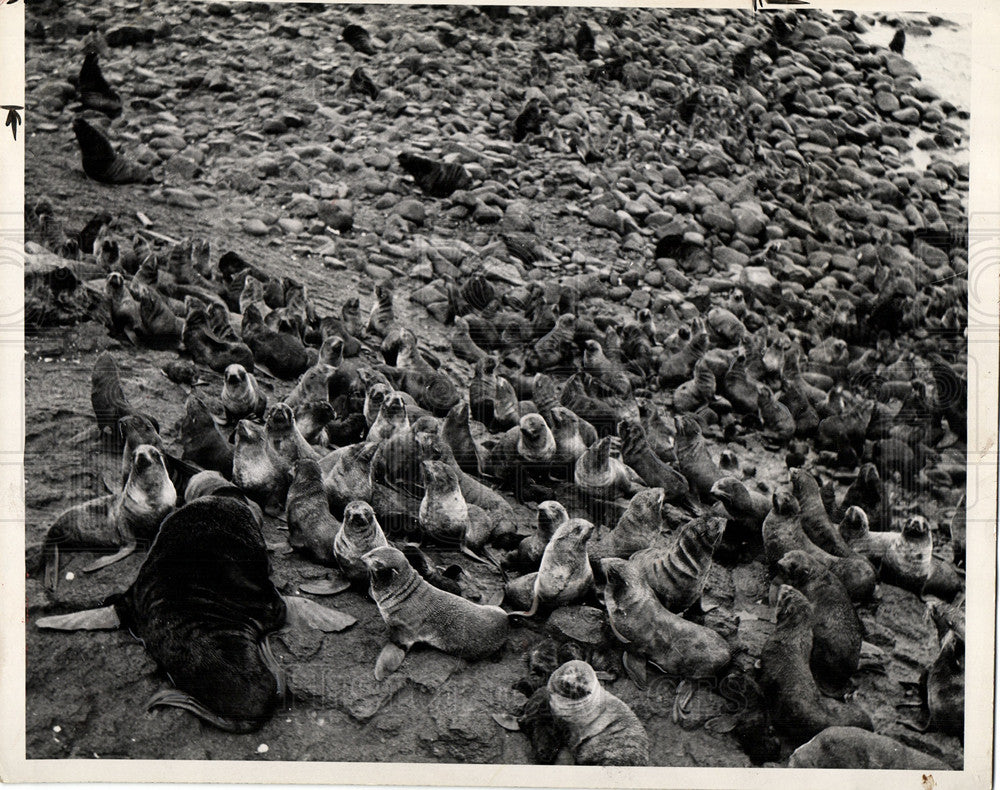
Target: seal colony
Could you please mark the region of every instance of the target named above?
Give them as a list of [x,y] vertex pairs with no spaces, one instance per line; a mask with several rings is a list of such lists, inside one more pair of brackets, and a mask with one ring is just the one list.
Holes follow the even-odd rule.
[[[148,705],[178,707],[227,732],[247,733],[268,725],[318,630],[346,632],[319,642],[314,656],[338,655],[334,640],[350,641],[373,696],[424,693],[429,667],[450,666],[447,685],[504,677],[524,657],[526,676],[495,681],[496,722],[523,735],[536,761],[619,766],[662,762],[665,725],[702,730],[755,764],[842,767],[861,765],[934,769],[955,760],[964,726],[964,407],[964,252],[947,232],[961,221],[966,172],[939,159],[917,177],[896,169],[912,113],[945,135],[953,108],[928,97],[899,55],[860,43],[858,17],[727,16],[745,41],[725,50],[725,72],[698,86],[685,57],[706,39],[642,10],[581,12],[539,8],[524,11],[540,36],[527,86],[492,129],[496,157],[401,148],[385,161],[407,202],[384,203],[406,232],[379,249],[393,257],[416,226],[449,218],[437,231],[502,221],[503,232],[486,247],[436,237],[419,249],[428,284],[408,293],[372,248],[362,285],[346,287],[329,272],[274,272],[241,254],[194,239],[156,245],[108,215],[70,237],[45,200],[29,207],[28,223],[73,278],[26,275],[26,289],[54,322],[92,287],[113,344],[92,365],[90,403],[101,442],[122,466],[117,490],[73,505],[46,525],[45,540],[29,549],[28,572],[53,608],[28,617],[41,631],[124,628],[138,640],[171,682]],[[490,183],[523,158],[548,161],[567,205],[587,186],[595,201],[585,219],[643,266],[596,271],[593,259],[537,231],[511,187]],[[381,38],[352,20],[339,46],[352,60],[344,81],[343,106],[379,114],[394,103]],[[86,176],[124,191],[151,175],[89,115],[73,122]],[[75,550],[110,552],[84,565],[89,580],[110,579],[118,559],[145,552],[137,574],[100,608],[59,615]],[[876,691],[873,675],[897,670],[881,615],[927,605],[913,696],[894,680]],[[518,22],[521,11],[466,9],[423,47],[444,56]],[[551,71],[557,67],[597,87],[636,95],[619,118],[589,127]],[[114,118],[133,112],[127,84],[111,85],[89,52],[78,82],[84,108]],[[138,359],[156,358],[177,390],[176,403],[158,403],[137,380]],[[652,29],[667,45],[654,67],[636,44]],[[350,249],[352,225],[325,204],[322,216]],[[652,181],[613,173],[615,161],[645,162]],[[282,663],[270,643],[284,632],[292,657]],[[886,716],[885,696],[920,713]],[[854,99],[875,92],[878,122]],[[165,418],[184,406],[176,430]]]

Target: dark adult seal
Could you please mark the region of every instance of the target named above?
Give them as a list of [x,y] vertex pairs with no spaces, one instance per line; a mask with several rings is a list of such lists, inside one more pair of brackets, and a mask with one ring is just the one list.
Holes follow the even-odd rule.
[[148,706],[177,706],[224,730],[238,733],[256,731],[270,718],[285,687],[282,672],[267,643],[268,634],[297,621],[328,631],[342,630],[355,622],[354,618],[299,598],[282,598],[269,577],[269,562],[263,536],[250,508],[230,497],[205,497],[188,504],[166,519],[134,582],[127,590],[109,599],[109,605],[97,610],[41,619],[37,627],[61,629],[126,627],[140,642],[177,687],[154,695]]

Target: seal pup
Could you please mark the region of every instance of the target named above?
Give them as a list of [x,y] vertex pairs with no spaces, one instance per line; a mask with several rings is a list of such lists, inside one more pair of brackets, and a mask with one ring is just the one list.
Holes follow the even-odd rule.
[[648,735],[638,718],[627,705],[601,685],[593,668],[582,660],[572,660],[559,667],[550,677],[547,684],[549,704],[552,715],[566,730],[568,742],[577,765],[626,766],[648,765],[650,760]]
[[149,421],[158,433],[160,429],[158,421],[153,417],[140,412],[129,404],[125,396],[118,367],[113,356],[106,352],[98,357],[91,375],[91,402],[99,430],[103,434],[107,428],[117,444],[120,437],[118,431],[119,421],[124,417],[136,415]]
[[634,470],[647,486],[663,489],[667,498],[673,501],[689,495],[690,488],[687,478],[657,456],[653,451],[646,437],[645,432],[639,421],[628,419],[620,422],[617,431],[622,443],[621,457],[628,467]]
[[444,545],[463,546],[470,524],[469,508],[460,490],[457,475],[446,463],[434,460],[424,460],[421,465],[424,484],[424,495],[419,506],[419,521],[426,537]]
[[262,420],[267,406],[267,396],[260,388],[254,375],[248,372],[242,365],[233,364],[226,367],[224,374],[221,399],[228,423],[233,424],[244,418],[250,418]]
[[569,516],[564,506],[557,501],[548,500],[539,504],[537,511],[536,531],[519,542],[517,557],[519,565],[533,569],[538,567],[546,547],[557,529],[568,522]]
[[335,562],[333,547],[335,538],[341,527],[330,513],[319,464],[312,458],[299,458],[292,465],[292,482],[288,490],[285,513],[289,533],[288,542],[291,547],[319,564],[330,566]]
[[682,613],[699,602],[710,572],[714,552],[722,537],[726,522],[724,518],[706,515],[693,519],[680,528],[674,543],[668,547],[652,547],[639,550],[630,557],[629,564],[636,568],[666,608],[675,613]]
[[574,482],[577,488],[588,496],[614,500],[620,495],[632,496],[645,485],[641,477],[621,459],[621,440],[616,436],[605,436],[586,451],[577,461],[574,471]]
[[808,472],[800,468],[789,469],[794,494],[799,503],[800,511],[800,522],[803,530],[812,542],[829,553],[841,557],[848,557],[852,552],[835,525],[831,522],[823,503],[819,486],[815,478]]
[[[559,405],[552,405],[543,411],[540,406],[539,411],[549,424],[556,443],[556,451],[553,460],[553,473],[562,479],[569,479],[579,457],[585,453],[589,447],[598,441],[597,433],[593,426],[582,420],[571,410]],[[536,380],[536,390],[540,386]],[[539,374],[539,378],[544,374]]]
[[234,449],[218,429],[215,419],[203,401],[196,394],[190,394],[185,403],[185,414],[180,423],[180,435],[182,447],[182,459],[191,461],[206,469],[217,471],[227,477],[232,477]]
[[921,677],[921,689],[929,714],[925,729],[935,729],[960,737],[964,737],[965,705],[965,643],[966,639],[963,608],[950,607],[939,602],[931,602],[928,606],[940,636],[940,651],[932,664]]
[[241,364],[249,373],[254,371],[254,354],[244,342],[230,342],[219,339],[211,331],[207,312],[200,307],[188,311],[185,317],[182,332],[182,342],[194,361],[206,365],[215,372],[222,373],[230,364]]
[[490,455],[487,471],[497,478],[523,500],[534,489],[530,487],[535,478],[546,478],[556,451],[556,443],[551,431],[540,414],[526,414],[520,418],[518,425],[508,430],[500,436]]
[[672,540],[672,528],[665,516],[666,496],[662,488],[646,488],[633,495],[625,511],[617,522],[612,534],[612,540],[615,556],[627,558],[637,551],[651,547],[668,545]]
[[368,500],[372,493],[372,461],[379,448],[379,444],[372,442],[361,442],[343,449],[324,473],[323,482],[328,501],[334,513],[338,513],[350,502],[356,499]]
[[133,281],[132,287],[138,300],[143,336],[147,344],[157,348],[175,348],[183,338],[184,322],[167,303],[163,296],[152,286]]
[[309,360],[302,342],[298,337],[289,333],[274,331],[266,326],[260,312],[255,305],[249,305],[244,312],[241,327],[241,334],[243,341],[251,350],[256,361],[277,377],[286,380],[295,379],[309,367]]
[[248,420],[241,420],[237,425],[235,436],[232,475],[233,482],[265,509],[272,500],[280,505],[284,504],[290,482],[291,463],[275,450],[267,439],[264,428]]
[[84,567],[86,572],[91,572],[123,559],[133,553],[140,544],[148,545],[155,537],[161,521],[175,506],[177,497],[175,488],[168,475],[162,453],[155,446],[143,444],[134,449],[128,476],[120,495],[110,494],[70,508],[58,516],[48,530],[42,548],[45,583],[49,589],[56,589],[59,570],[59,552],[63,549],[120,549],[116,553],[101,558]]
[[759,545],[761,540],[761,530],[764,521],[771,509],[771,500],[762,494],[748,489],[743,482],[733,477],[723,477],[715,482],[708,493],[721,502],[730,517],[727,532],[739,541]]
[[725,475],[710,455],[699,425],[696,419],[690,415],[682,414],[675,417],[676,430],[675,443],[675,451],[677,459],[677,467],[688,481],[693,491],[705,498],[711,496],[711,490],[714,484]]
[[811,555],[801,550],[794,550],[785,555],[778,563],[783,579],[805,595],[813,607],[813,645],[809,663],[819,688],[831,696],[842,695],[849,688],[851,675],[858,669],[864,628],[851,600],[841,581]]
[[425,643],[452,655],[471,660],[487,657],[498,652],[506,642],[509,629],[508,614],[498,607],[478,605],[461,597],[436,588],[420,577],[400,550],[387,546],[371,550],[361,557],[369,571],[370,592],[389,630],[389,642],[381,651],[375,667],[375,679],[382,680],[399,667],[408,651],[414,644]]
[[604,596],[611,627],[616,637],[626,644],[625,666],[631,676],[642,686],[646,676],[645,661],[650,661],[664,673],[688,678],[716,676],[731,660],[731,651],[724,639],[713,630],[689,621],[670,611],[661,604],[637,567],[620,558],[605,558],[600,562],[607,580]]
[[368,503],[361,500],[355,500],[348,503],[344,509],[343,521],[334,539],[333,552],[340,569],[351,583],[358,584],[367,583],[369,578],[368,568],[362,558],[369,551],[389,545],[372,508]]
[[777,626],[762,649],[760,659],[762,688],[771,705],[774,724],[785,737],[798,743],[808,740],[829,726],[851,726],[873,731],[873,723],[867,713],[852,703],[837,702],[822,695],[813,677],[810,665],[813,643],[813,608],[803,593],[788,585],[781,585],[777,601]]
[[952,771],[951,766],[936,758],[887,736],[856,727],[833,726],[825,729],[794,751],[788,759],[788,768],[850,769],[865,770]]
[[555,531],[546,546],[541,558],[538,573],[520,577],[526,581],[532,579],[533,593],[531,606],[527,611],[510,613],[526,617],[533,617],[540,607],[558,606],[579,600],[594,589],[594,578],[587,551],[586,543],[594,532],[594,524],[584,519],[573,518],[560,525]]
[[152,172],[145,166],[124,155],[117,153],[105,134],[78,115],[74,120],[72,126],[81,152],[82,166],[85,173],[89,178],[99,182],[114,185],[134,183],[148,184],[153,182]]
[[138,302],[126,287],[123,273],[113,270],[106,278],[105,292],[108,298],[112,330],[124,334],[131,343],[136,346],[140,343],[138,337],[144,331]]
[[863,557],[855,553],[847,557],[836,557],[814,544],[803,531],[799,519],[799,504],[790,492],[776,492],[772,498],[772,508],[762,524],[762,536],[766,559],[770,567],[775,570],[780,559],[790,551],[801,549],[815,557],[834,573],[843,583],[853,602],[869,600],[874,593],[876,578],[874,567]]
[[286,686],[284,675],[267,642],[268,635],[284,627],[315,628],[328,632],[344,630],[355,622],[355,618],[301,598],[280,596],[269,576],[269,561],[259,523],[246,505],[230,497],[204,497],[191,502],[166,519],[132,585],[99,609],[39,619],[37,628],[62,630],[124,628],[136,637],[177,688],[156,693],[146,707],[176,706],[227,732],[242,733],[257,731],[271,716]]
[[265,431],[268,443],[275,452],[286,460],[289,465],[301,458],[306,458],[319,461],[319,456],[315,449],[310,446],[298,429],[292,410],[287,404],[279,402],[270,407],[267,413],[265,421]]

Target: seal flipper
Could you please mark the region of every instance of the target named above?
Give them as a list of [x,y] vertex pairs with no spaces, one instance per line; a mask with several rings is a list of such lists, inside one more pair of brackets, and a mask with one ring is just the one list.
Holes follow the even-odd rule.
[[313,628],[327,633],[341,631],[358,622],[355,617],[339,611],[319,604],[304,598],[295,596],[282,596],[286,606],[286,620],[283,630],[297,628]]
[[645,688],[647,677],[647,660],[628,651],[624,651],[622,657],[623,666],[626,672],[639,688]]
[[115,553],[101,558],[89,564],[83,568],[84,572],[89,573],[95,571],[124,559],[134,553],[137,547],[136,541],[132,540]]
[[181,691],[174,689],[166,689],[155,694],[148,702],[146,708],[147,712],[156,707],[162,706],[179,708],[187,711],[224,731],[234,733],[244,733],[258,729],[260,725],[255,722],[226,719],[211,711],[193,697]]
[[36,621],[36,628],[43,629],[75,631],[73,630],[113,630],[122,625],[114,606],[105,606],[100,608],[85,610],[69,614],[44,617]]
[[299,591],[318,596],[329,595],[334,595],[349,589],[351,584],[349,580],[340,573],[336,571],[331,571],[329,575],[325,578],[302,583],[299,584]]
[[381,681],[394,672],[399,668],[406,656],[406,650],[390,641],[383,648],[378,657],[374,671],[375,679]]

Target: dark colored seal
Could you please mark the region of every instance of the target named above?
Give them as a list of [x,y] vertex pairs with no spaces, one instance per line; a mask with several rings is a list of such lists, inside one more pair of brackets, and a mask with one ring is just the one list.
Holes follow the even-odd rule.
[[73,122],[73,130],[78,142],[81,153],[83,170],[88,177],[98,182],[115,185],[133,183],[153,183],[152,174],[148,168],[123,155],[117,153],[105,134],[81,117],[76,117]]
[[204,497],[190,503],[166,519],[134,582],[126,591],[111,597],[103,609],[38,620],[38,627],[60,629],[125,627],[134,635],[177,688],[157,693],[147,705],[179,707],[224,730],[239,733],[256,731],[270,718],[285,687],[282,671],[267,643],[268,634],[297,621],[327,631],[342,630],[355,622],[354,618],[299,598],[282,598],[269,577],[269,560],[259,524],[248,506],[230,497]]

